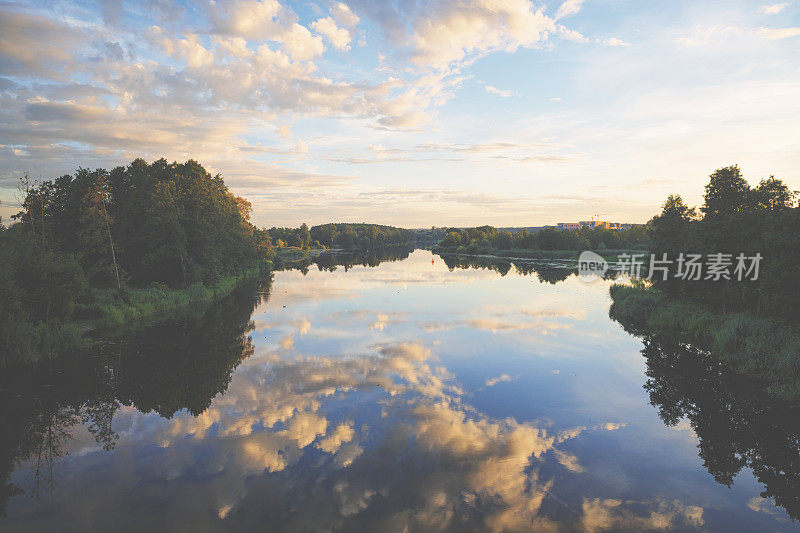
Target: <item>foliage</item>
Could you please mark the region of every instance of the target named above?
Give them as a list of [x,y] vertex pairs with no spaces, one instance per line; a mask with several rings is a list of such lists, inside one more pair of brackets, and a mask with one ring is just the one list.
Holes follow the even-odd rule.
[[635,225],[626,230],[614,230],[602,227],[592,228],[586,227],[579,230],[563,229],[552,227],[545,227],[537,231],[523,229],[519,231],[499,230],[491,226],[485,226],[469,228],[447,228],[437,250],[444,252],[454,252],[472,254],[508,255],[507,251],[556,251],[567,250],[578,251],[585,250],[628,249],[646,247],[648,243],[648,236],[643,225]]
[[612,285],[611,289],[612,303],[609,315],[622,324],[628,332],[647,338],[653,335],[667,335],[706,350],[717,358],[726,362],[738,372],[761,379],[766,383],[768,391],[776,396],[800,403],[800,333],[797,329],[764,317],[759,317],[746,313],[717,313],[685,301],[667,298],[658,288],[639,286]]
[[667,253],[667,258],[676,261],[681,253],[706,255],[714,253],[731,254],[734,264],[739,253],[751,258],[759,252],[762,258],[758,280],[740,281],[733,276],[728,280],[684,280],[677,276],[677,264],[673,263],[667,280],[656,279],[655,283],[669,297],[689,301],[715,311],[730,312],[748,311],[756,315],[767,315],[777,320],[795,323],[800,316],[800,306],[796,305],[795,296],[800,290],[800,210],[795,201],[796,194],[781,181],[773,177],[763,180],[755,187],[750,187],[736,165],[719,169],[710,175],[699,217],[696,210],[686,206],[680,196],[672,195],[667,199],[660,214],[654,217],[648,225],[652,245],[651,250],[658,258]]
[[749,468],[765,489],[761,497],[774,499],[775,504],[785,509],[792,520],[800,518],[800,449],[797,444],[800,437],[800,409],[797,405],[773,398],[764,392],[757,380],[734,372],[726,365],[693,344],[682,342],[673,336],[656,334],[646,337],[642,353],[646,362],[648,379],[644,387],[665,424],[672,426],[688,422],[697,437],[699,453],[704,465],[717,482],[729,487],[734,484],[737,474],[744,468]]
[[383,248],[389,246],[416,244],[417,236],[415,231],[388,226],[369,224],[332,223],[312,227],[309,232],[312,239],[329,248],[342,248],[349,249],[358,248],[362,249]]
[[33,329],[56,331],[73,317],[74,308],[105,307],[104,320],[113,322],[112,316],[148,315],[150,307],[172,306],[171,297],[161,296],[159,305],[152,298],[137,302],[134,295],[155,285],[166,291],[180,288],[205,294],[222,280],[239,278],[262,267],[273,256],[270,235],[249,223],[250,202],[231,193],[219,175],[213,176],[196,162],[170,163],[162,159],[149,164],[139,158],[127,166],[108,171],[80,169],[74,174],[36,184],[26,176],[19,183],[22,211],[13,217],[19,221],[1,232],[0,283],[0,348],[16,352],[29,350]]
[[34,462],[32,497],[37,487],[54,483],[53,462],[69,453],[76,424],[83,424],[99,445],[106,450],[114,449],[119,436],[111,424],[120,406],[132,406],[143,412],[156,412],[167,418],[184,409],[197,416],[207,409],[214,397],[227,389],[233,370],[253,352],[250,317],[254,308],[269,294],[271,279],[262,280],[250,280],[237,286],[230,294],[211,305],[192,305],[166,321],[144,327],[139,323],[120,333],[114,340],[71,349],[62,356],[44,362],[31,361],[0,370],[0,389],[3,393],[0,412],[4,427],[0,435],[0,517],[4,516],[9,497],[26,492],[26,483],[12,483],[14,469],[21,463]]

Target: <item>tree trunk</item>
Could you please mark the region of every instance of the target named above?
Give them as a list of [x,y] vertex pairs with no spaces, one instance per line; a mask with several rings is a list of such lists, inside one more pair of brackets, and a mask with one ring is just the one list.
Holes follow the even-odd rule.
[[101,202],[103,209],[103,213],[108,235],[115,272],[116,282],[119,294],[121,291],[121,286],[118,266],[116,260],[114,246],[112,236],[110,230],[110,225],[108,219],[104,197],[104,192],[101,188],[100,193]]

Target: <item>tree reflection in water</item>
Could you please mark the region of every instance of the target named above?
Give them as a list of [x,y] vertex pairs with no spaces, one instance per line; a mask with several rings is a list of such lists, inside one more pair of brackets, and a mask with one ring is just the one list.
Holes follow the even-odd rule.
[[567,279],[575,273],[575,267],[566,263],[557,263],[529,260],[505,260],[501,258],[487,257],[475,257],[446,254],[440,256],[450,270],[459,269],[485,269],[497,272],[502,276],[506,276],[513,268],[517,274],[525,276],[536,275],[540,282],[545,283],[556,284]]
[[292,262],[283,262],[277,261],[277,270],[300,270],[304,275],[308,273],[310,267],[315,264],[319,271],[334,271],[341,266],[347,273],[353,266],[376,267],[383,262],[401,261],[408,258],[413,249],[401,246],[370,251],[352,251],[323,253],[315,257]]
[[[642,498],[598,498],[605,489],[592,486],[592,454],[580,455],[581,441],[593,431],[618,431],[625,423],[553,426],[529,419],[497,418],[470,397],[424,343],[388,342],[355,357],[332,355],[305,357],[259,353],[231,375],[243,359],[253,353],[251,313],[270,285],[260,287],[245,287],[224,301],[144,329],[126,332],[84,354],[0,375],[0,412],[7,424],[0,436],[0,505],[22,490],[33,495],[54,489],[58,470],[69,480],[69,466],[53,468],[58,458],[92,444],[92,449],[118,447],[117,452],[62,463],[89,469],[81,474],[92,478],[79,497],[68,497],[62,489],[53,507],[32,505],[48,524],[62,523],[70,506],[86,501],[107,511],[91,517],[94,529],[108,529],[114,520],[129,520],[130,528],[147,529],[166,515],[139,513],[157,494],[188,529],[193,524],[262,528],[264,523],[306,530],[338,527],[369,531],[393,524],[419,530],[518,529],[604,524],[611,529],[697,528],[704,525],[704,508],[646,493],[649,480],[642,479]],[[798,516],[798,411],[772,401],[752,382],[727,371],[704,353],[672,339],[637,332],[646,338],[647,392],[669,426],[687,418],[700,439],[700,457],[717,480],[728,485],[742,468],[751,467],[771,497],[793,517]],[[512,270],[551,283],[568,278],[572,271],[563,268],[557,275],[534,263],[452,260],[449,268],[489,268],[502,274]],[[372,259],[338,254],[316,263],[320,271],[385,260],[376,254]],[[333,318],[336,305],[317,312],[319,331],[350,326]],[[26,506],[11,502],[10,518],[27,523]],[[285,277],[305,287],[308,281],[295,273]],[[131,408],[172,420],[140,416]],[[638,372],[631,388],[638,392],[641,379]],[[90,469],[112,464],[107,473]],[[420,264],[433,269],[428,255]],[[33,479],[30,485],[21,481],[25,473]],[[211,519],[196,510],[213,510]],[[570,498],[576,482],[581,489]]]
[[0,438],[0,516],[4,516],[8,498],[26,491],[9,480],[17,464],[33,461],[30,494],[36,496],[56,488],[55,461],[67,454],[74,427],[82,423],[100,446],[107,451],[113,449],[118,438],[111,425],[114,415],[121,405],[132,406],[142,412],[154,411],[167,418],[186,408],[194,417],[206,410],[215,396],[227,389],[233,370],[254,351],[249,334],[252,329],[251,315],[255,307],[269,296],[271,279],[244,284],[223,300],[198,308],[184,309],[182,314],[167,321],[121,334],[112,341],[98,342],[86,352],[70,354],[38,364],[4,369],[0,377],[0,418],[5,422]]
[[649,394],[652,405],[658,408],[660,418],[669,426],[676,426],[682,419],[687,419],[699,440],[699,455],[716,481],[729,487],[743,467],[749,467],[764,486],[762,498],[771,498],[794,519],[800,518],[800,408],[773,399],[766,393],[762,384],[733,372],[710,354],[667,335],[649,335],[644,337],[643,355],[646,359],[648,379],[644,386]]

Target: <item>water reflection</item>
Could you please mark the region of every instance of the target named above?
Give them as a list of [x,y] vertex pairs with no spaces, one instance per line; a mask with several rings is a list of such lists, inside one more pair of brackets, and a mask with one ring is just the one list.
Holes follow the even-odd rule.
[[0,475],[5,481],[0,488],[0,513],[5,514],[8,497],[25,493],[26,489],[8,480],[15,464],[31,462],[33,480],[28,490],[34,497],[56,488],[56,461],[68,453],[74,440],[75,427],[81,425],[104,451],[113,450],[120,435],[111,428],[114,417],[121,406],[133,406],[143,413],[154,411],[167,419],[181,409],[198,416],[208,408],[215,395],[225,391],[236,366],[254,350],[247,332],[253,328],[250,318],[255,305],[268,296],[271,279],[244,285],[228,297],[211,306],[185,310],[181,315],[166,322],[123,334],[112,342],[100,342],[86,353],[71,354],[39,364],[5,368],[0,378],[0,418],[4,423],[0,444]]
[[652,405],[658,408],[659,417],[671,428],[688,423],[697,436],[699,454],[704,466],[718,483],[731,488],[737,475],[745,468],[749,468],[764,487],[759,497],[755,497],[747,503],[753,510],[774,513],[771,502],[784,509],[792,519],[800,519],[800,407],[772,397],[767,393],[765,383],[736,373],[712,354],[684,341],[679,333],[650,331],[637,321],[626,322],[615,313],[612,305],[610,314],[613,319],[622,321],[625,328],[641,338],[644,346],[641,352],[645,359],[647,380],[644,386]]
[[441,256],[451,271],[457,268],[462,269],[485,269],[497,272],[502,276],[506,275],[513,269],[517,274],[526,276],[534,275],[542,282],[554,284],[563,281],[576,274],[575,266],[567,263],[557,263],[546,261],[522,260],[505,260],[501,258],[487,257],[475,257],[450,254],[445,254]]
[[323,253],[317,256],[295,261],[286,261],[276,260],[276,270],[288,270],[295,269],[307,274],[311,266],[315,265],[318,270],[334,272],[340,265],[346,271],[357,265],[375,267],[384,262],[400,261],[406,259],[414,249],[401,246],[363,251],[340,251]]
[[[607,286],[566,277],[556,285],[531,275],[538,270],[475,268],[418,251],[399,261],[381,261],[378,268],[353,258],[277,273],[275,283],[246,288],[220,304],[126,335],[79,357],[2,374],[2,414],[8,428],[0,437],[7,517],[0,521],[3,530],[258,530],[301,531],[451,531],[772,529],[789,530],[794,526],[773,502],[788,507],[785,490],[793,488],[791,445],[798,432],[770,435],[782,413],[749,399],[736,403],[736,383],[723,384],[713,402],[686,385],[686,376],[699,374],[689,357],[666,350],[663,343],[643,362],[639,342],[608,319]],[[731,491],[708,478],[694,448],[699,441],[705,463],[723,444],[707,445],[715,423],[732,430],[725,454],[748,458],[737,467],[754,473],[768,489],[761,499],[759,482],[738,482]],[[647,402],[641,384],[649,376],[648,390],[668,422],[687,416],[693,426],[667,430]],[[733,472],[720,460],[719,472]],[[759,412],[765,421],[749,420]]]
[[[668,425],[675,426],[687,419],[699,440],[699,454],[705,466],[717,482],[730,487],[741,470],[746,467],[750,468],[766,489],[761,493],[761,498],[771,498],[793,518],[800,518],[800,408],[772,399],[764,390],[762,384],[733,373],[709,354],[667,336],[652,336],[645,339],[642,353],[647,361],[647,381],[645,385],[653,405],[658,408],[660,417]],[[762,505],[757,497],[749,503],[754,506]]]

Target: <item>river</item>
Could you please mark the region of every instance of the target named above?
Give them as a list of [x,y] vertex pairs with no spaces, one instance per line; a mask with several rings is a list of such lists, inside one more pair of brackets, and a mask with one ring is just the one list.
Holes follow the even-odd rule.
[[584,282],[567,271],[462,262],[450,269],[440,256],[419,250],[387,260],[334,268],[336,262],[274,273],[273,281],[245,287],[223,301],[120,336],[73,358],[6,372],[0,379],[3,423],[0,460],[6,483],[0,483],[1,531],[264,531],[585,531],[626,530],[797,531],[799,456],[794,411],[737,385],[738,378],[682,345],[641,341],[609,317],[609,281]]

